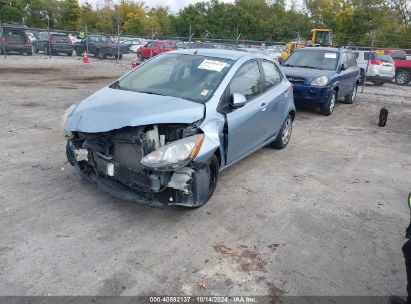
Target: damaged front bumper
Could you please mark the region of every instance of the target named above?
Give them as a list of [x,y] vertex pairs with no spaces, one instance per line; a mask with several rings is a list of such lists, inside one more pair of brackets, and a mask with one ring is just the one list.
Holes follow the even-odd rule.
[[[192,161],[185,166],[170,171],[152,170],[141,165],[141,159],[154,149],[154,143],[148,140],[144,135],[143,128],[131,128],[118,134],[85,134],[78,133],[68,140],[66,152],[68,160],[75,168],[77,175],[95,184],[97,188],[102,190],[122,199],[152,207],[162,207],[166,205],[181,205],[191,207],[199,206],[208,199],[208,188],[210,180],[207,163]],[[172,138],[177,135],[166,133],[168,138]],[[160,201],[159,197],[161,192],[165,194]],[[177,134],[182,132],[179,128]]]

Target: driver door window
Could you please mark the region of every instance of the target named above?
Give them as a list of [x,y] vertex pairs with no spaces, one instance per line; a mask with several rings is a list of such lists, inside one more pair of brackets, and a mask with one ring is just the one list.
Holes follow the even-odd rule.
[[257,61],[252,61],[243,65],[238,71],[234,78],[230,84],[230,94],[236,93],[240,93],[246,97],[247,101],[251,100],[260,94],[261,90],[260,89],[261,78],[259,69]]

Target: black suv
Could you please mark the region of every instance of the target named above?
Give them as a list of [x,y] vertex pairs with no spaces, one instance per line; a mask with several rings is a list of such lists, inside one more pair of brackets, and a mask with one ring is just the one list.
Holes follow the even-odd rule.
[[79,42],[74,44],[74,50],[77,56],[81,56],[85,52],[88,46],[88,52],[101,59],[106,58],[104,57],[110,56],[121,59],[123,54],[127,54],[129,51],[129,46],[121,43],[118,45],[110,40],[110,38],[102,35],[89,35],[85,37]]
[[[26,26],[18,24],[0,24],[0,28],[2,27],[2,31],[0,30],[0,54],[4,54],[4,52],[9,53],[18,53],[22,54],[26,53],[28,55],[32,55],[33,53],[32,45],[29,38],[25,32],[28,28]],[[1,32],[3,34],[1,37]]]
[[69,37],[68,34],[64,33],[50,32],[51,33],[45,32],[39,32],[38,39],[33,42],[34,50],[35,54],[42,50],[47,55],[50,51],[52,55],[53,54],[64,53],[68,55],[68,56],[72,56],[73,50],[73,46],[72,42]]

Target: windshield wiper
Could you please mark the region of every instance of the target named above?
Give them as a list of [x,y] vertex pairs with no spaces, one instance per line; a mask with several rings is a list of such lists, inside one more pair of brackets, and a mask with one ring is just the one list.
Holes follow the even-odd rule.
[[319,67],[317,67],[305,65],[303,66],[299,66],[297,67],[304,68],[308,68],[312,69],[325,70]]
[[287,64],[283,64],[282,66],[289,67],[294,67],[294,65]]
[[121,88],[119,84],[119,80],[116,81],[108,87],[111,87],[109,88],[116,89],[120,89]]
[[149,91],[136,91],[136,92],[148,94],[155,95],[163,96],[167,96],[168,95],[153,92]]

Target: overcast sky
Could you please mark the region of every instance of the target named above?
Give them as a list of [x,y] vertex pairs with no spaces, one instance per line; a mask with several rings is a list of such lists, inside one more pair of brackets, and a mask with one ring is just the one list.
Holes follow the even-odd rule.
[[[197,3],[195,2],[207,1],[205,0],[143,0],[143,1],[147,6],[151,7],[164,6],[168,6],[171,10],[172,13],[176,13],[181,9],[182,9],[190,4]],[[104,6],[104,0],[87,0],[87,1],[95,7],[98,5],[100,7]],[[236,0],[221,0],[219,1],[232,3]],[[85,4],[86,0],[79,0],[80,4]],[[286,0],[286,3],[290,3],[292,1],[290,0]],[[296,3],[302,2],[301,0],[297,0]],[[112,1],[116,2],[116,0]]]

